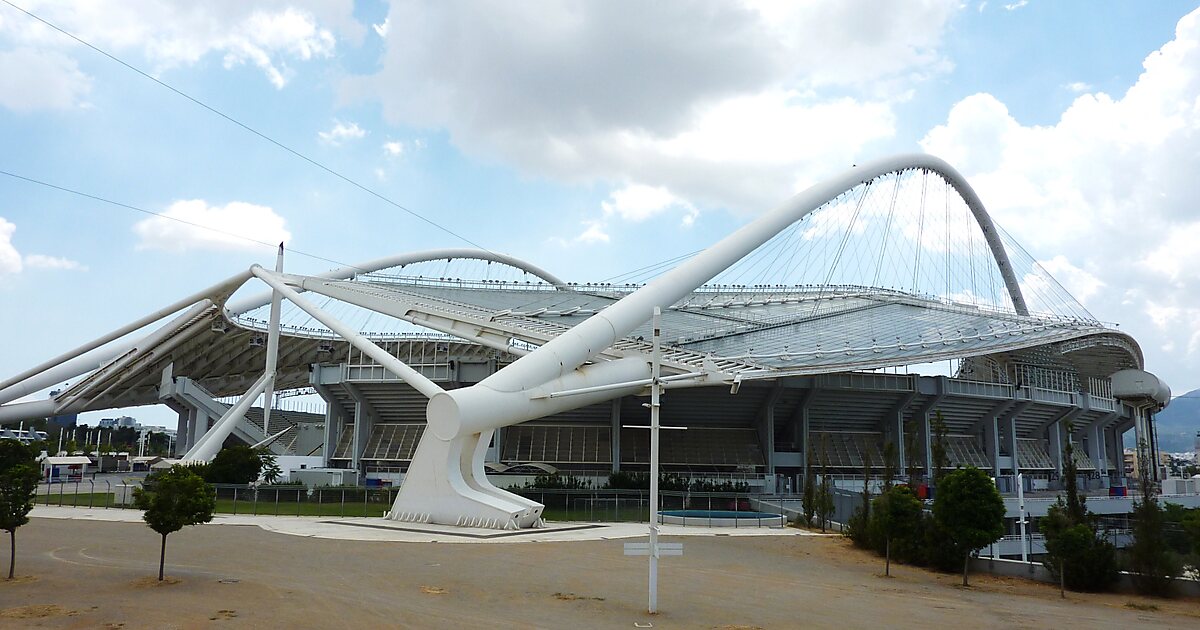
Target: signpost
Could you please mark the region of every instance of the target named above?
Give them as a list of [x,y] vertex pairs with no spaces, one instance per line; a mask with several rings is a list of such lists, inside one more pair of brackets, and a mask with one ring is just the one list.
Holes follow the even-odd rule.
[[[682,543],[658,543],[658,515],[659,495],[658,491],[659,475],[659,429],[686,429],[686,427],[661,427],[660,422],[660,396],[663,388],[661,374],[661,307],[655,307],[653,312],[652,359],[650,418],[650,496],[649,543],[625,543],[625,555],[645,555],[649,557],[648,611],[652,614],[657,613],[658,558],[662,556],[683,556]],[[638,426],[630,428],[647,428]]]

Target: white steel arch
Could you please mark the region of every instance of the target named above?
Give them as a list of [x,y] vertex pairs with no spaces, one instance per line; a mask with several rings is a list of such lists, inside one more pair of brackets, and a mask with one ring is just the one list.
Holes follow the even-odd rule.
[[[531,263],[515,257],[482,249],[470,248],[443,248],[403,253],[370,260],[359,264],[340,267],[315,275],[314,277],[333,280],[349,279],[360,273],[368,273],[399,266],[446,259],[459,259],[478,260],[502,263],[531,274],[545,281],[559,290],[568,290],[568,284],[551,273]],[[226,308],[229,316],[236,316],[268,304],[271,298],[271,292],[268,291],[227,303]]]
[[[1018,313],[1029,314],[1007,255],[981,201],[961,175],[945,161],[929,155],[913,154],[891,157],[855,167],[806,190],[639,289],[471,387],[437,393],[431,397],[427,412],[429,430],[424,434],[389,518],[399,520],[509,527],[531,526],[540,517],[541,507],[491,485],[482,473],[485,449],[493,430],[641,390],[632,384],[650,377],[649,363],[635,358],[584,366],[589,361],[650,318],[655,308],[666,309],[787,228],[850,188],[889,173],[920,168],[940,173],[963,196],[983,231]],[[589,390],[588,394],[556,398],[548,395],[563,390]]]

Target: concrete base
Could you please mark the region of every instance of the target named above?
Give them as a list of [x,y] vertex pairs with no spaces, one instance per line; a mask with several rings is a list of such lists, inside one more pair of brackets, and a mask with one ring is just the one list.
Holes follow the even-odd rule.
[[395,521],[508,530],[541,527],[544,505],[495,487],[486,478],[484,459],[492,434],[475,434],[443,441],[427,430],[422,437],[397,498],[386,518]]

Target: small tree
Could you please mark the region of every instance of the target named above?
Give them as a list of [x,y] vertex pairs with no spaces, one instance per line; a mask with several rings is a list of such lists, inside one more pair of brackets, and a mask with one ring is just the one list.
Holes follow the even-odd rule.
[[265,447],[258,449],[258,454],[260,462],[261,474],[262,479],[269,484],[273,484],[277,482],[282,475],[282,470],[278,464],[276,456]]
[[32,510],[37,486],[40,476],[34,456],[30,449],[16,440],[0,440],[0,528],[8,532],[10,536],[10,562],[8,579],[13,579],[15,568],[15,532],[17,528],[29,522],[28,513]]
[[990,477],[983,470],[970,466],[949,473],[942,478],[933,506],[934,517],[943,528],[947,537],[962,554],[963,565],[963,585],[968,586],[969,557],[972,552],[1003,537],[1005,508],[1002,498]]
[[1165,511],[1158,502],[1151,474],[1149,451],[1145,441],[1139,441],[1137,455],[1141,492],[1140,500],[1134,502],[1132,512],[1133,523],[1132,532],[1133,541],[1128,549],[1129,563],[1135,588],[1142,594],[1161,596],[1173,595],[1173,579],[1181,573],[1181,567],[1178,558],[1171,552],[1165,536]]
[[134,489],[135,507],[145,511],[143,519],[153,530],[161,535],[160,562],[158,580],[163,581],[166,539],[168,535],[185,527],[211,521],[216,507],[215,490],[187,467],[176,465],[165,471],[151,475],[146,479],[144,487]]
[[922,512],[922,504],[910,488],[903,486],[894,486],[884,491],[879,497],[874,500],[871,515],[871,524],[872,538],[882,543],[882,551],[885,556],[885,575],[890,575],[890,562],[892,555],[892,539],[912,537],[917,531]]
[[209,483],[240,484],[248,484],[258,480],[262,470],[263,463],[258,453],[248,446],[238,445],[228,447],[219,451],[208,466],[205,478]]

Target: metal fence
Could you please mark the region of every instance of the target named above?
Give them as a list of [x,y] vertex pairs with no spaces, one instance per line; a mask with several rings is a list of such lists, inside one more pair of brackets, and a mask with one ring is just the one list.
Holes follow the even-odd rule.
[[[285,516],[383,517],[395,500],[399,488],[260,486],[215,484],[218,514],[230,514]],[[645,522],[649,520],[649,491],[643,490],[519,489],[514,492],[545,505],[544,518],[551,521],[625,522]],[[675,491],[661,491],[659,501],[660,511],[683,510],[746,512],[764,512],[789,516],[795,510],[786,510],[783,506],[797,499],[792,495],[766,495],[751,493],[718,493]],[[46,487],[36,495],[35,504],[42,505],[103,509],[132,509],[134,484],[83,480]]]

